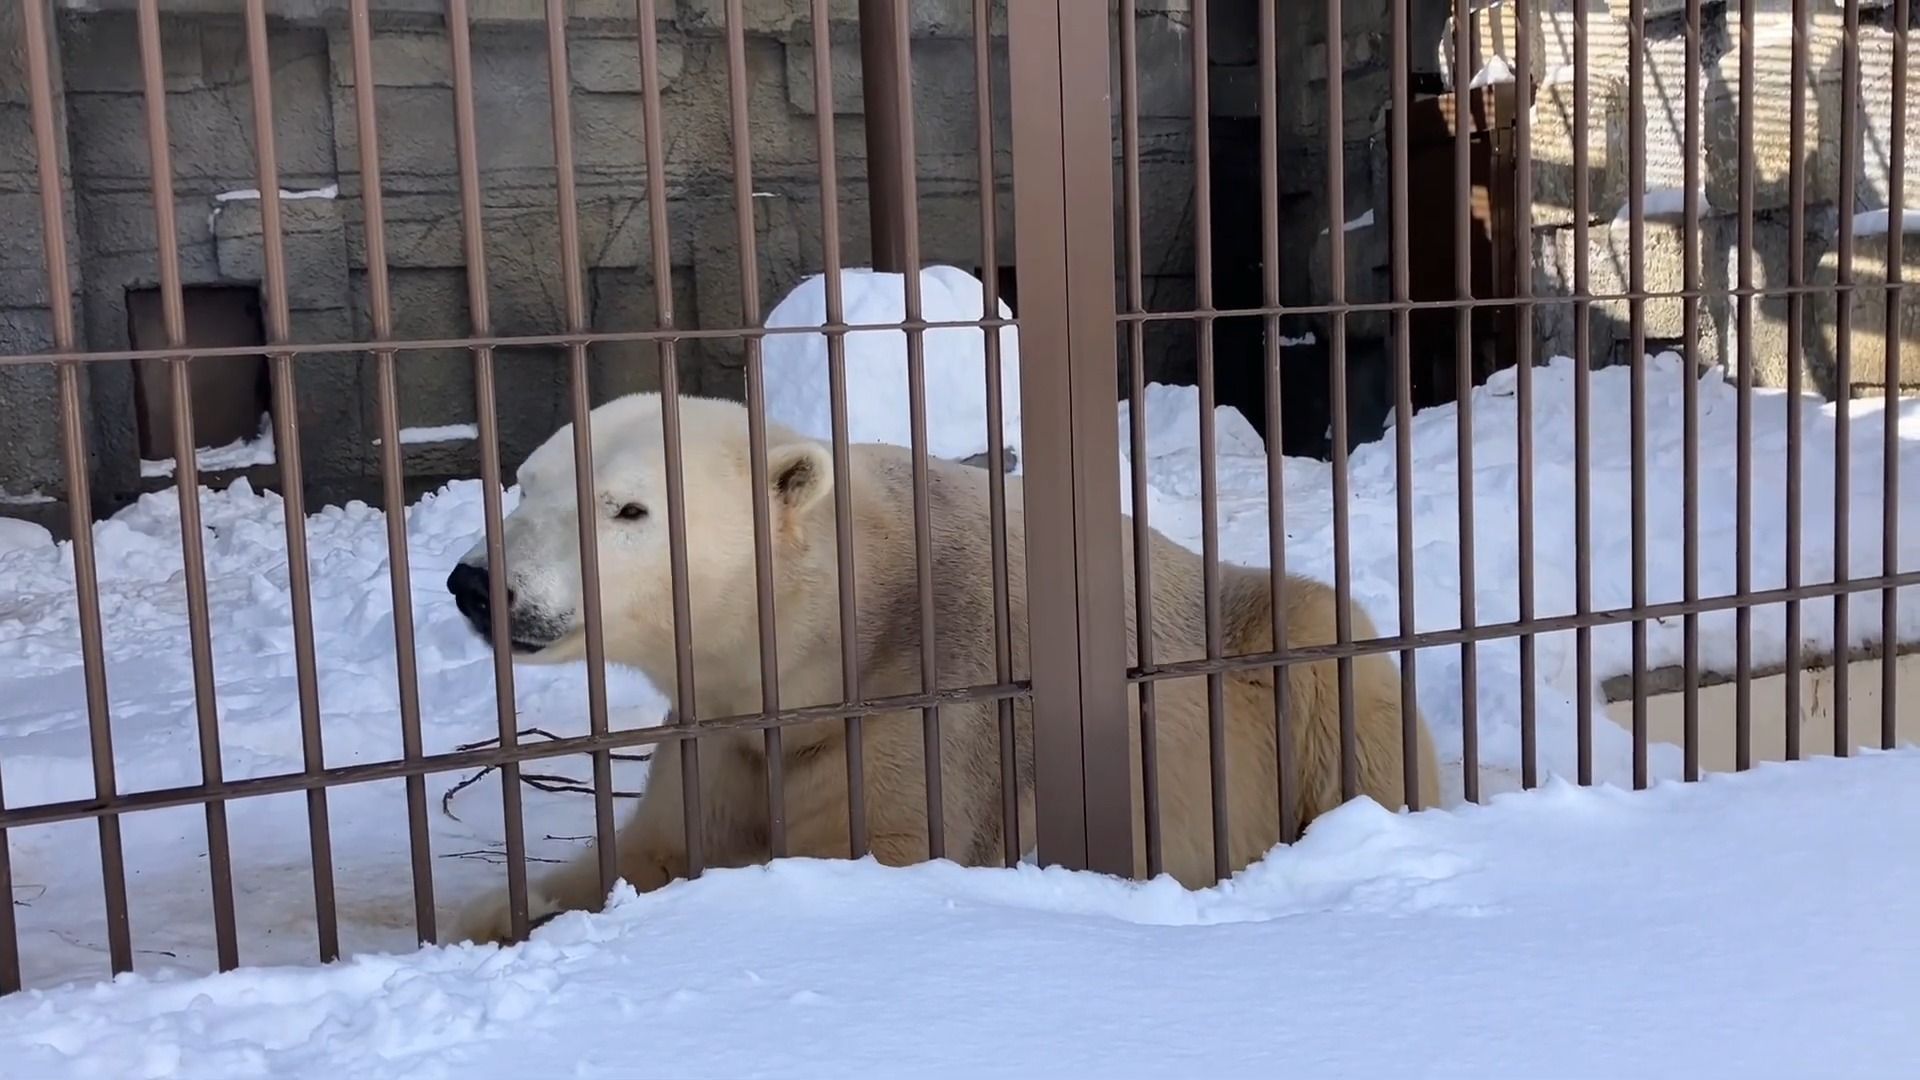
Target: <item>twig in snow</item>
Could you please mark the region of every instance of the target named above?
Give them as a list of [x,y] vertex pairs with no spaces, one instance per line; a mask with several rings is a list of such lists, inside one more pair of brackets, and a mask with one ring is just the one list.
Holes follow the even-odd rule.
[[[522,783],[541,791],[551,793],[594,794],[592,785],[565,776],[521,772],[520,779]],[[461,820],[451,810],[453,798],[461,791],[497,769],[497,765],[488,765],[458,782],[444,793],[441,803],[442,814],[455,821]],[[516,732],[520,736],[534,736],[558,742],[561,737],[540,727],[530,727]],[[499,736],[457,745],[456,750],[464,752],[500,742]],[[643,762],[650,760],[651,751],[630,754],[610,753],[609,757],[616,760]],[[615,790],[610,793],[615,798],[639,798],[640,792]]]

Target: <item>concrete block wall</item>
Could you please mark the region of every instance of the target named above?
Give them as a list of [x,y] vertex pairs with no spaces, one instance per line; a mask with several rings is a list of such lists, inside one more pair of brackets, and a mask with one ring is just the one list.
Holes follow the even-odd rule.
[[[288,0],[273,6],[269,39],[281,180],[285,236],[295,340],[352,342],[372,337],[358,131],[345,0]],[[80,347],[99,351],[129,347],[127,292],[159,280],[133,3],[57,1],[56,53],[64,65],[55,106],[65,130]],[[401,338],[458,339],[472,330],[454,137],[454,99],[443,0],[398,0],[376,6],[373,57],[394,333]],[[473,0],[472,42],[490,325],[494,335],[552,334],[565,328],[544,17],[539,0]],[[161,25],[182,276],[186,286],[259,286],[264,273],[259,201],[239,194],[257,186],[248,66],[238,5],[214,0],[168,0]],[[656,325],[638,44],[631,0],[586,0],[569,5],[568,41],[579,213],[591,327],[642,331]],[[756,325],[767,312],[742,310],[722,0],[657,0],[671,280],[677,324],[708,329]],[[812,37],[806,0],[748,0],[746,45],[759,289],[763,309],[822,264]],[[971,0],[935,0],[913,4],[913,71],[923,260],[976,268],[981,248]],[[14,4],[0,14],[0,205],[17,224],[0,243],[0,349],[28,353],[51,345],[21,37]],[[317,499],[364,496],[376,490],[378,417],[369,355],[315,355],[297,364],[304,462]],[[63,498],[51,370],[0,369],[0,493]],[[858,266],[871,257],[855,0],[834,0],[831,26],[842,258]],[[496,352],[502,457],[510,468],[569,415],[565,350],[524,348]],[[131,493],[140,487],[131,365],[92,363],[87,380],[96,493]],[[473,421],[473,357],[457,349],[400,354],[401,424],[429,426]],[[738,341],[693,340],[677,347],[683,389],[739,397],[744,378]],[[1001,261],[1013,261],[1004,4],[997,5],[992,34]],[[591,369],[595,399],[658,385],[658,350],[648,343],[596,346]],[[409,444],[406,465],[418,477],[470,475],[478,468],[473,443]]]
[[[1702,134],[1695,153],[1701,210],[1696,249],[1687,251],[1680,213],[1648,213],[1643,274],[1648,289],[1678,288],[1685,259],[1696,260],[1701,283],[1708,289],[1736,288],[1740,282],[1739,189],[1741,151],[1739,7],[1730,3],[1705,5],[1700,70],[1685,68],[1684,4],[1650,4],[1641,71],[1644,100],[1645,188],[1679,195],[1685,170],[1684,122],[1687,87],[1695,93]],[[1539,295],[1572,294],[1576,251],[1571,208],[1575,170],[1584,166],[1590,187],[1589,271],[1593,292],[1624,291],[1632,268],[1628,241],[1629,57],[1624,5],[1609,13],[1597,0],[1588,14],[1588,156],[1579,164],[1573,155],[1573,12],[1566,0],[1542,11],[1548,76],[1535,107],[1533,128],[1535,289]],[[1804,178],[1804,281],[1828,285],[1838,278],[1837,237],[1862,212],[1886,208],[1890,197],[1893,35],[1887,6],[1867,0],[1857,41],[1860,76],[1853,141],[1856,169],[1851,191],[1841,185],[1844,30],[1840,11],[1815,6],[1804,66],[1805,133],[1797,166]],[[1790,3],[1758,0],[1754,56],[1752,280],[1757,289],[1783,289],[1792,281],[1790,179],[1796,166],[1791,136],[1793,28]],[[1830,397],[1880,391],[1885,367],[1886,291],[1864,288],[1855,296],[1851,378],[1841,387],[1836,370],[1836,300],[1816,293],[1802,305],[1803,389]],[[1757,299],[1751,343],[1757,383],[1786,386],[1789,302],[1783,295]],[[1738,303],[1723,296],[1694,301],[1699,329],[1696,348],[1701,363],[1734,366],[1739,356]],[[1628,305],[1610,302],[1595,307],[1589,350],[1597,364],[1627,360]],[[1908,291],[1896,313],[1901,386],[1920,391],[1920,299]],[[1560,305],[1535,319],[1546,355],[1574,353],[1572,305]],[[1648,341],[1661,348],[1680,339],[1682,301],[1653,301],[1643,306]],[[1869,286],[1888,280],[1885,238],[1860,237],[1853,266],[1855,280]],[[1907,146],[1920,146],[1920,83],[1907,86]],[[1908,167],[1902,188],[1906,207],[1920,206],[1920,173]]]

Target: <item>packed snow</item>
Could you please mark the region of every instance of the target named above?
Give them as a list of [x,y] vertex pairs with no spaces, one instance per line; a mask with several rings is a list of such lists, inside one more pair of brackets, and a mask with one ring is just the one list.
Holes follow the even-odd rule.
[[[709,875],[591,918],[566,917],[520,950],[454,948],[397,956],[414,945],[403,786],[397,780],[335,789],[327,799],[346,965],[195,978],[214,967],[204,810],[194,806],[122,818],[139,977],[83,990],[107,971],[96,826],[87,820],[11,831],[13,899],[27,984],[67,988],[0,1001],[0,1059],[37,1075],[523,1075],[565,1059],[582,1075],[995,1074],[1064,1054],[1085,1072],[1136,1069],[1370,1075],[1424,1061],[1432,1075],[1616,1075],[1650,1068],[1741,1075],[1800,1062],[1857,1073],[1914,1057],[1920,1038],[1893,1010],[1920,990],[1913,943],[1893,932],[1920,914],[1915,863],[1890,857],[1882,840],[1920,827],[1920,753],[1782,768],[1634,795],[1564,787],[1408,817],[1357,802],[1224,887],[1196,894],[1056,872],[806,863]],[[123,793],[200,781],[176,493],[168,489],[95,526],[115,765]],[[296,772],[303,767],[282,503],[241,483],[202,496],[223,766],[228,779]],[[92,796],[93,781],[70,547],[40,534],[0,549],[0,772],[9,808]],[[384,515],[357,503],[308,518],[325,764],[396,759],[402,739]],[[425,750],[443,753],[497,735],[491,659],[441,585],[482,527],[480,484],[461,480],[406,509]],[[229,806],[241,958],[248,966],[309,964],[315,944],[304,797],[293,793]],[[1758,390],[1752,398],[1754,588],[1784,583],[1784,446],[1790,417],[1803,432],[1802,581],[1831,580],[1835,407],[1810,397]],[[1516,619],[1518,401],[1511,369],[1473,394],[1476,621]],[[1415,628],[1453,629],[1460,621],[1456,407],[1412,419]],[[1534,369],[1536,615],[1573,611],[1572,361]],[[1920,476],[1920,400],[1851,402],[1850,571],[1879,574],[1882,507],[1900,513],[1900,569],[1920,568],[1920,502],[1881,490],[1883,425],[1898,424],[1903,477]],[[1593,605],[1608,610],[1632,601],[1628,369],[1592,372]],[[503,878],[497,774],[428,778],[435,893],[442,920]],[[1668,354],[1647,365],[1648,591],[1652,603],[1681,599],[1682,362]],[[1383,635],[1398,631],[1395,448],[1395,433],[1352,453],[1349,501],[1354,595]],[[1198,392],[1156,384],[1146,394],[1152,525],[1189,547],[1200,547]],[[1737,393],[1714,371],[1699,383],[1701,593],[1732,592]],[[980,331],[927,333],[930,450],[967,457],[987,448]],[[1222,408],[1216,422],[1221,553],[1229,562],[1267,563],[1266,452],[1244,417]],[[904,349],[896,331],[848,335],[853,438],[907,443]],[[1518,644],[1478,645],[1475,695],[1484,793],[1518,786]],[[1332,581],[1334,524],[1328,463],[1287,459],[1284,474],[1287,570]],[[803,333],[767,337],[768,402],[777,421],[828,435],[824,339]],[[1538,639],[1538,719],[1543,772],[1571,774],[1578,685],[1571,632]],[[1461,648],[1417,653],[1418,692],[1456,804],[1461,786]],[[584,668],[515,668],[519,726],[562,737],[586,733]],[[584,851],[592,802],[574,791],[525,791],[532,873]],[[658,724],[664,701],[642,677],[616,668],[607,677],[615,729]],[[851,272],[849,323],[900,319],[899,278]],[[980,286],[958,271],[927,286],[929,321],[980,317]],[[1597,778],[1628,778],[1628,736],[1605,719],[1595,724]],[[1700,617],[1704,665],[1731,670],[1734,614]],[[1630,628],[1593,631],[1595,678],[1628,670]],[[1763,667],[1784,654],[1783,612],[1753,612],[1753,661]],[[776,309],[789,326],[821,325],[824,284],[815,278]],[[1650,666],[1680,661],[1678,619],[1647,624]],[[1879,603],[1854,603],[1845,639],[1858,647],[1880,639]],[[1811,652],[1833,643],[1831,605],[1806,602],[1802,630]],[[1008,442],[1018,448],[1018,374],[1006,330]],[[1920,642],[1920,601],[1901,593],[1898,635]],[[640,1016],[673,1018],[627,1041],[607,1038]],[[645,763],[618,761],[616,788],[644,786]],[[1654,745],[1654,775],[1678,775],[1678,749]],[[582,779],[587,763],[565,758],[537,772]],[[1885,965],[1825,963],[1870,952]],[[1120,403],[1122,471],[1131,409]]]
[[[243,469],[274,464],[276,460],[272,420],[270,414],[262,414],[257,435],[238,439],[221,447],[203,447],[196,450],[195,460],[199,472],[217,472]],[[156,460],[142,459],[141,476],[148,478],[172,477],[177,465],[174,457]]]
[[[478,426],[472,423],[409,427],[398,429],[398,443],[405,445],[417,445],[472,441],[478,439]],[[382,440],[375,437],[373,445],[380,445]]]
[[[937,457],[964,459],[989,450],[983,330],[948,327],[923,332],[928,452]],[[911,421],[906,333],[896,330],[864,330],[847,333],[844,344],[850,441],[910,445]],[[768,418],[803,434],[825,440],[833,437],[828,344],[825,334],[767,334],[763,349]],[[843,320],[848,325],[899,323],[906,319],[904,274],[848,268],[841,273]],[[983,283],[952,266],[928,266],[920,272],[921,316],[926,323],[978,321],[986,317]],[[768,329],[827,325],[826,276],[814,275],[792,290],[764,320]],[[1004,446],[1018,451],[1020,444],[1020,373],[1017,329],[1010,326],[999,330]],[[1011,309],[1001,300],[997,318],[1012,319]]]
[[871,862],[789,860],[770,867],[719,871],[640,897],[623,890],[608,914],[563,916],[516,949],[464,946],[357,958],[330,969],[253,969],[215,978],[144,977],[0,1000],[0,1059],[11,1076],[60,1077],[714,1077],[972,1077],[1199,1075],[1211,1077],[1614,1077],[1910,1076],[1919,1057],[1920,866],[1907,839],[1920,833],[1920,751],[1782,765],[1637,793],[1558,782],[1481,807],[1400,815],[1358,800],[1317,821],[1300,841],[1216,888],[1188,893],[1167,878],[1141,884],[1054,869],[882,868]]

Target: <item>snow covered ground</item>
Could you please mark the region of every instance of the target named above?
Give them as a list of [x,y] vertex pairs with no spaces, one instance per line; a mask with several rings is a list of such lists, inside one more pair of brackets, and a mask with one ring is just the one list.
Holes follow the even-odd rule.
[[[123,819],[137,968],[156,980],[0,1002],[0,1062],[27,1062],[32,1075],[418,1075],[548,1064],[573,1031],[635,1030],[636,1060],[602,1040],[591,1061],[607,1074],[696,1075],[814,1072],[1016,1072],[1061,1038],[1075,1066],[1265,1071],[1290,1063],[1345,1076],[1425,1062],[1433,1075],[1618,1075],[1637,1067],[1754,1073],[1739,1064],[1871,1066],[1916,1051],[1912,1032],[1888,1033],[1888,1003],[1915,1000],[1914,943],[1881,933],[1915,916],[1914,861],[1893,866],[1880,841],[1920,826],[1920,759],[1911,753],[1783,770],[1637,796],[1554,789],[1479,809],[1398,818],[1355,805],[1226,889],[1195,895],[1055,874],[807,865],[721,875],[638,901],[609,918],[558,923],[543,942],[509,955],[454,949],[394,959],[414,943],[403,786],[394,780],[329,793],[343,948],[363,958],[338,969],[187,980],[214,967],[204,814],[195,806]],[[96,526],[115,758],[122,792],[200,780],[175,493],[166,490]],[[242,485],[203,496],[223,763],[229,779],[298,771],[301,751],[281,502]],[[93,794],[70,552],[26,531],[0,548],[0,776],[11,807]],[[327,765],[397,758],[400,737],[384,516],[358,504],[319,511],[308,522]],[[481,528],[480,485],[464,480],[406,510],[426,750],[445,751],[495,734],[491,663],[441,584]],[[96,830],[80,821],[11,832],[15,909],[29,985],[75,984],[107,973]],[[229,807],[243,963],[308,964],[315,948],[303,796],[259,798]],[[1803,581],[1831,579],[1834,406],[1775,392],[1754,394],[1754,587],[1783,584],[1785,422],[1797,413],[1804,436]],[[1510,371],[1475,392],[1473,478],[1478,622],[1515,619],[1517,405]],[[1459,625],[1456,410],[1448,405],[1412,420],[1416,628]],[[1535,370],[1536,614],[1573,611],[1572,365],[1565,359]],[[1852,403],[1851,573],[1878,574],[1881,506],[1899,507],[1902,569],[1920,568],[1920,502],[1880,490],[1883,425],[1897,423],[1906,484],[1920,483],[1920,400]],[[1593,604],[1603,610],[1631,603],[1627,370],[1593,373]],[[502,878],[498,779],[490,775],[440,803],[465,776],[429,777],[436,894],[443,918]],[[1385,635],[1398,629],[1393,431],[1352,455],[1349,505],[1355,596]],[[1681,364],[1669,355],[1648,373],[1649,599],[1681,598]],[[1195,549],[1200,537],[1196,391],[1156,385],[1147,401],[1152,524]],[[1713,373],[1700,386],[1702,592],[1733,590],[1735,391]],[[1266,563],[1265,451],[1237,412],[1218,415],[1221,547],[1229,561]],[[1518,645],[1506,640],[1476,650],[1483,792],[1518,786]],[[1328,464],[1285,462],[1288,570],[1331,581],[1333,520]],[[1539,744],[1546,773],[1572,771],[1577,686],[1571,633],[1538,640]],[[1417,654],[1419,698],[1458,796],[1463,691],[1457,646]],[[520,668],[514,689],[521,724],[565,737],[586,731],[583,670]],[[589,798],[527,790],[529,852],[542,861],[577,855],[592,830]],[[945,399],[929,413],[934,452],[985,448],[980,403]],[[662,699],[635,674],[608,673],[615,728],[657,723]],[[928,334],[930,385],[963,348],[978,372],[979,333]],[[1627,777],[1626,735],[1599,721],[1595,765],[1602,781]],[[855,419],[905,399],[895,381],[850,377]],[[1628,669],[1629,629],[1594,631],[1596,678]],[[1703,661],[1731,668],[1733,614],[1701,618]],[[1754,613],[1754,661],[1763,667],[1784,652],[1779,609]],[[1680,660],[1681,626],[1648,626],[1652,665]],[[1879,639],[1879,603],[1854,603],[1849,642]],[[1810,649],[1833,639],[1829,604],[1802,608]],[[1920,598],[1902,594],[1900,636],[1920,641]],[[646,765],[617,762],[616,787],[638,790]],[[1655,746],[1655,775],[1677,775],[1679,755]],[[586,762],[562,759],[538,771],[584,777]],[[1200,1057],[1218,1035],[1235,1048],[1227,1059]],[[899,317],[848,307],[853,323]],[[1827,962],[1871,953],[1884,967]]]
[[620,1077],[625,1078],[1114,1076],[1531,1078],[1910,1077],[1919,1061],[1920,867],[1908,838],[1920,833],[1920,751],[1778,766],[1633,794],[1555,783],[1481,807],[1398,816],[1358,801],[1318,821],[1299,844],[1204,893],[1041,869],[963,870],[946,863],[892,871],[867,863],[791,861],[771,868],[724,871],[620,903],[604,917],[566,916],[514,951],[458,946],[399,956],[363,956],[331,969],[251,970],[213,979],[144,978],[0,1000],[0,1072],[21,1077]]

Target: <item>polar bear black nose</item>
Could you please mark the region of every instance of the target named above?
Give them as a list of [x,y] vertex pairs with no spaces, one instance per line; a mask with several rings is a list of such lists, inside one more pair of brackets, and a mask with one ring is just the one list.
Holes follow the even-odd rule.
[[[484,567],[463,563],[455,566],[447,580],[447,588],[454,598],[458,609],[481,633],[489,633],[491,628],[489,574]],[[508,591],[508,604],[512,603],[512,592]]]

